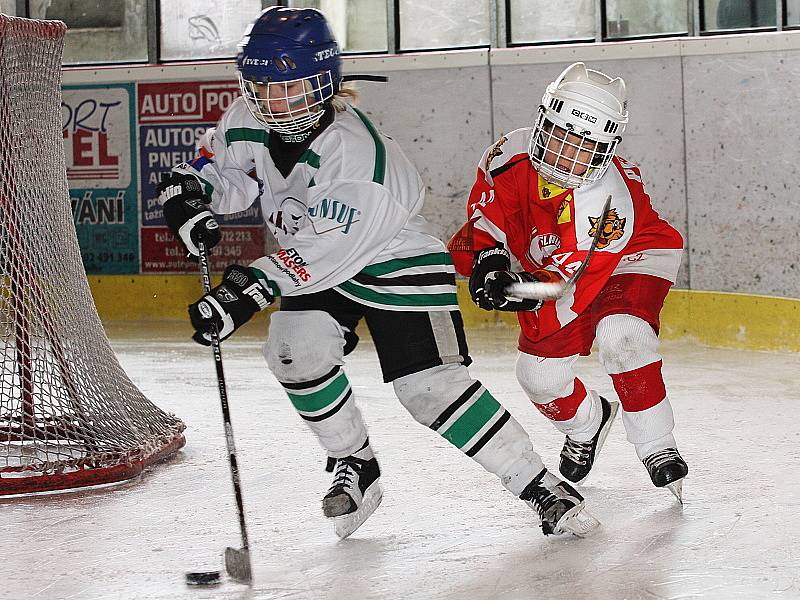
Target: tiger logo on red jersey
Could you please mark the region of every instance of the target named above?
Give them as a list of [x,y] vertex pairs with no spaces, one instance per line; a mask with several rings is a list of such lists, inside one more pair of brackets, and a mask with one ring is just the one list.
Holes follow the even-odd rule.
[[[626,218],[620,218],[615,208],[613,208],[607,211],[603,225],[597,245],[597,249],[602,249],[608,246],[610,243],[623,237]],[[593,238],[596,232],[600,217],[588,217],[591,225],[588,235]]]
[[488,153],[485,163],[484,167],[484,171],[489,171],[490,164],[495,157],[500,156],[503,152],[501,146],[507,141],[507,137],[506,138],[503,134],[491,148]]

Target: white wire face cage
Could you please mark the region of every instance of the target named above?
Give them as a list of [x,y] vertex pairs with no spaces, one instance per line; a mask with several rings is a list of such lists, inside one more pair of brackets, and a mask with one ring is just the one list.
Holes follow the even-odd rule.
[[583,185],[597,181],[605,174],[611,162],[620,139],[616,138],[611,141],[600,141],[588,136],[592,132],[579,130],[567,122],[561,127],[547,117],[544,107],[540,107],[538,118],[530,139],[528,151],[530,159],[539,174],[549,182],[563,188],[577,188]]
[[323,104],[334,95],[331,71],[326,71],[315,75],[288,81],[270,82],[259,82],[246,79],[239,73],[240,90],[252,115],[270,129],[282,134],[295,134],[303,132],[319,122],[324,113]]

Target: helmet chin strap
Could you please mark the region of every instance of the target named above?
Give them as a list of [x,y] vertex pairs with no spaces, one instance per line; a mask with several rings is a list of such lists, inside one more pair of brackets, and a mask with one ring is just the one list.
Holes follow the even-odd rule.
[[286,143],[301,143],[306,141],[321,125],[322,121],[324,118],[324,111],[329,104],[325,103],[322,111],[319,111],[323,113],[323,117],[319,120],[315,122],[306,129],[300,132],[294,133],[284,133],[276,131],[276,133],[281,140]]

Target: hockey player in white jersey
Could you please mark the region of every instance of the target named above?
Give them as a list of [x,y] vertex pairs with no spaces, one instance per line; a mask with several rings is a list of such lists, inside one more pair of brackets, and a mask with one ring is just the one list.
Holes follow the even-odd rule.
[[198,342],[207,344],[209,324],[216,323],[222,340],[280,296],[280,310],[272,315],[264,353],[268,365],[299,414],[335,463],[334,483],[323,499],[323,513],[334,520],[336,534],[345,538],[364,522],[381,501],[380,470],[347,375],[343,372],[344,358],[357,345],[356,325],[363,317],[373,337],[385,381],[391,382],[400,401],[416,420],[437,432],[500,479],[504,486],[538,512],[543,532],[586,534],[598,525],[585,509],[582,495],[547,470],[522,427],[467,370],[470,359],[458,308],[452,259],[420,215],[425,188],[417,172],[394,141],[379,133],[367,117],[344,101],[354,93],[342,88],[339,49],[322,14],[314,9],[272,8],[265,10],[247,31],[236,60],[242,95],[202,139],[200,153],[191,163],[178,165],[159,189],[167,223],[191,254],[198,255],[197,241],[213,246],[221,237],[212,213],[236,213],[257,201],[281,249],[246,265],[229,265],[221,284],[188,308]]

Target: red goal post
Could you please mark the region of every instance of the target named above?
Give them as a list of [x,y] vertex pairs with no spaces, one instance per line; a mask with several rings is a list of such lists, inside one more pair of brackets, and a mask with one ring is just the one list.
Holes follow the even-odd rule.
[[174,453],[185,444],[183,422],[152,404],[128,378],[115,356],[96,311],[82,262],[70,205],[61,128],[61,60],[66,27],[62,22],[24,19],[0,14],[0,496],[43,492],[114,483],[135,477],[147,466]]

